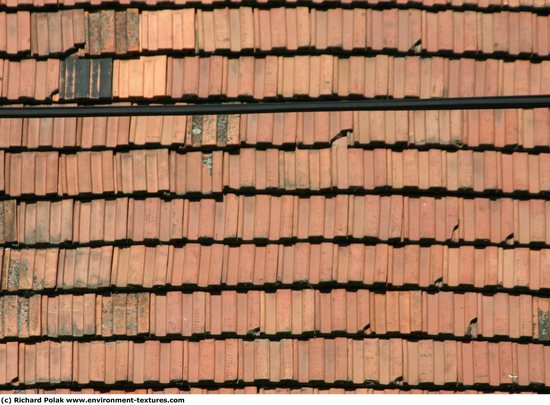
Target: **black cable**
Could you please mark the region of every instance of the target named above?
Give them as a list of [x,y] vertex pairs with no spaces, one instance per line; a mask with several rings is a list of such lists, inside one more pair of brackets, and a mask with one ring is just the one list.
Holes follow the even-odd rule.
[[0,118],[38,118],[71,117],[116,116],[194,115],[238,114],[300,112],[339,111],[444,110],[489,109],[546,108],[550,107],[550,95],[539,95],[535,96],[512,96],[418,99],[384,99],[362,100],[326,101],[317,100],[313,101],[255,102],[246,103],[175,105],[118,105],[72,106],[6,107],[0,108]]

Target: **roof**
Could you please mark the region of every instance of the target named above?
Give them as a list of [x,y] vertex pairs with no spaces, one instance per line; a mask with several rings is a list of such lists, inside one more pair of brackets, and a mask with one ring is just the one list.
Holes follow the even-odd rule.
[[[0,371],[0,392],[307,393],[550,392],[550,109],[507,109],[400,111],[351,111],[132,117],[0,118]],[[479,97],[550,94],[550,38],[548,4],[541,1],[300,1],[96,1],[0,0],[0,102],[3,107],[27,105],[160,105],[197,103]]]

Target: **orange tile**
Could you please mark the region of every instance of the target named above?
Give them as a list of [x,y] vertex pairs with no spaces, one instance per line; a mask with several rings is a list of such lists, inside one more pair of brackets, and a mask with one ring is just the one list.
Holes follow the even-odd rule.
[[105,343],[103,342],[96,341],[90,343],[90,364],[89,377],[90,381],[98,381],[102,382],[105,381]]
[[489,381],[489,369],[488,342],[473,342],[473,355],[476,360],[476,365],[477,366],[473,367],[474,373],[474,379],[475,383],[480,384],[487,384]]

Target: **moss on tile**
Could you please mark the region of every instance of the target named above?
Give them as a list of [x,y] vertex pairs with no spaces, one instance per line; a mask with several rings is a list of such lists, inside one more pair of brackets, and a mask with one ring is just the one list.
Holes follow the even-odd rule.
[[539,339],[542,341],[546,341],[550,340],[550,315],[549,313],[544,311],[539,308],[538,311],[538,317],[539,335]]
[[210,175],[212,175],[213,160],[212,155],[211,153],[207,154],[204,154],[202,160],[203,166],[204,164],[207,168]]
[[227,115],[226,115],[219,115],[217,118],[217,141],[218,145],[226,146],[227,142],[228,117]]
[[8,290],[17,290],[19,286],[19,280],[21,272],[26,272],[28,264],[25,260],[15,259],[10,261],[8,273]]
[[203,116],[201,115],[197,115],[192,117],[192,127],[191,131],[192,143],[193,146],[200,146],[202,142],[202,128]]
[[19,336],[24,336],[28,335],[29,308],[29,299],[20,297],[18,300],[18,310],[17,315],[18,313],[17,319]]

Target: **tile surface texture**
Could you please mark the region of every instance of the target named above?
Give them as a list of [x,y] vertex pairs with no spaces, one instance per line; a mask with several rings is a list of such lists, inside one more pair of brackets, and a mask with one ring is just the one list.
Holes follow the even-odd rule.
[[[281,113],[179,116],[0,119],[0,393],[248,393],[253,394],[550,393],[550,109],[512,109]],[[0,106],[173,104],[301,100],[416,99],[550,94],[550,19],[545,1],[355,1],[97,0],[0,0]]]

